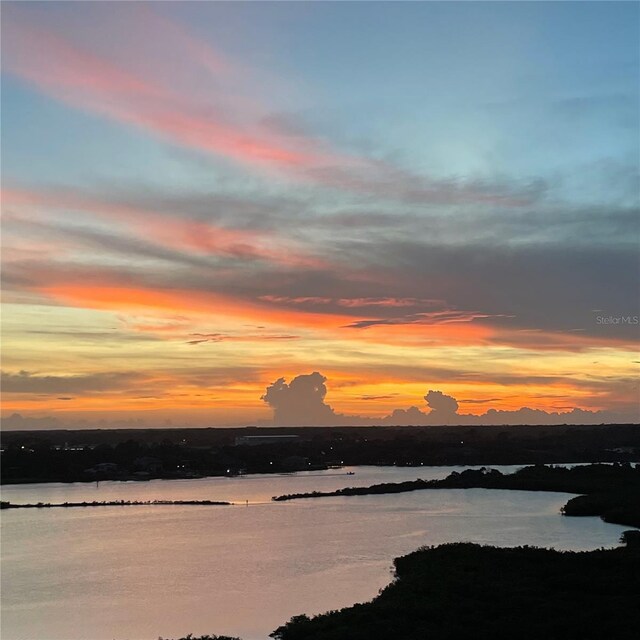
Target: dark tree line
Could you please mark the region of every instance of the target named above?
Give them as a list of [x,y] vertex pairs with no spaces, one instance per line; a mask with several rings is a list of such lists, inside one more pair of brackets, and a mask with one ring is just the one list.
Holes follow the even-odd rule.
[[636,638],[640,623],[640,553],[632,548],[576,553],[526,547],[512,549],[488,547],[467,543],[457,543],[422,549],[395,560],[395,580],[372,601],[310,618],[304,615],[297,616],[270,634],[275,640],[423,640],[427,638],[450,640],[469,638],[480,640],[528,640],[572,638],[587,640],[600,640],[607,637],[622,640]]
[[[628,425],[605,426],[509,427],[428,427],[253,429],[186,429],[135,431],[112,431],[12,432],[3,434],[2,482],[47,481],[75,481],[105,478],[128,478],[134,473],[166,478],[232,474],[241,472],[256,473],[286,472],[303,468],[298,464],[290,465],[291,459],[304,460],[304,468],[320,469],[335,465],[429,465],[466,464],[481,465],[577,462],[634,461],[640,454],[640,426]],[[300,436],[298,441],[252,446],[234,446],[235,436],[248,435],[294,434]],[[87,474],[85,470],[104,464],[116,465],[118,469],[102,468],[94,475]],[[143,458],[152,458],[156,461],[141,463]]]

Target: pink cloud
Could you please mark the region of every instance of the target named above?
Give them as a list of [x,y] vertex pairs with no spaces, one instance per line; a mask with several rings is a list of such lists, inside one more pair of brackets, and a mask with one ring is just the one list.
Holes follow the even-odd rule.
[[[46,219],[48,213],[52,211],[84,211],[107,220],[113,220],[127,227],[146,239],[174,249],[191,251],[201,255],[216,255],[248,259],[262,259],[284,265],[313,268],[325,266],[323,261],[271,232],[232,228],[213,224],[205,221],[180,218],[163,212],[140,208],[127,204],[108,202],[92,195],[69,189],[32,190],[7,188],[2,190],[2,200],[5,211],[12,208],[23,209],[29,212],[29,220],[21,220],[27,224],[35,224],[33,219],[36,212]],[[6,223],[19,216],[13,212],[5,217]]]
[[[307,135],[301,130],[292,136],[281,128],[264,126],[264,117],[269,112],[254,96],[249,100],[228,90],[239,75],[250,76],[251,72],[231,62],[206,43],[194,37],[182,27],[148,8],[131,10],[131,21],[140,20],[138,45],[143,55],[145,34],[151,33],[155,39],[166,36],[182,65],[192,65],[175,75],[178,81],[195,67],[204,67],[217,81],[211,85],[216,92],[211,101],[199,101],[196,92],[175,89],[165,69],[160,69],[151,61],[142,75],[132,70],[137,66],[136,52],[127,50],[131,62],[119,64],[110,57],[99,55],[50,27],[36,25],[30,12],[13,7],[4,11],[3,68],[44,93],[71,106],[135,127],[175,144],[225,158],[249,167],[276,171],[290,178],[350,192],[403,201],[444,203],[461,202],[518,206],[530,200],[531,194],[518,195],[503,187],[431,180],[383,162],[341,152],[317,137]],[[211,105],[229,100],[233,102],[224,108]]]
[[[218,154],[245,163],[271,166],[308,168],[336,160],[320,149],[313,141],[297,138],[295,147],[274,136],[253,134],[247,127],[234,123],[230,117],[208,108],[205,115],[195,106],[150,78],[142,78],[74,43],[52,29],[33,24],[25,12],[14,7],[4,16],[6,23],[3,32],[3,66],[5,70],[23,79],[45,93],[71,106],[94,112],[118,121],[137,126],[184,146]],[[171,28],[181,44],[197,55],[198,61],[217,73],[220,69],[219,58],[201,42],[189,40],[188,35],[167,20],[157,17],[166,28]]]

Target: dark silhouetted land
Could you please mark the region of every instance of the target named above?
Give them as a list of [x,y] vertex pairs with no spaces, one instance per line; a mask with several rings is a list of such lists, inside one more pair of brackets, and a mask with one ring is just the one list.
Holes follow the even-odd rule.
[[[225,636],[217,635],[210,635],[194,636],[193,634],[189,634],[185,636],[174,640],[241,640],[240,638],[236,637]],[[173,640],[168,638],[164,639],[162,637],[157,640]]]
[[396,483],[385,483],[362,487],[351,487],[329,492],[314,492],[283,495],[273,497],[273,501],[280,501],[338,496],[354,496],[399,493],[421,490],[478,488],[512,490],[545,491],[585,494],[570,500],[563,509],[564,514],[570,516],[600,516],[608,522],[631,526],[640,527],[640,465],[626,464],[598,464],[568,468],[539,465],[526,467],[511,474],[504,474],[494,469],[466,470],[460,473],[453,472],[443,480],[419,480]]
[[75,502],[53,503],[12,503],[8,501],[0,502],[0,509],[57,508],[91,507],[128,506],[228,506],[233,504],[231,502],[204,500],[155,500],[145,501],[115,500],[113,501],[89,501]]
[[[589,462],[632,462],[640,460],[640,425],[560,426],[470,427],[457,426],[437,427],[333,427],[205,429],[91,430],[32,432],[6,432],[2,434],[1,483],[94,481],[99,479],[120,480],[163,478],[187,478],[245,473],[275,473],[319,469],[343,465],[385,465],[408,466],[433,465],[484,465]],[[298,440],[250,446],[246,444],[236,445],[236,437],[295,434]]]
[[566,639],[599,640],[603,638],[635,639],[640,628],[640,552],[632,547],[588,552],[564,552],[528,547],[509,549],[459,543],[421,549],[394,561],[395,580],[372,601],[310,618],[304,615],[296,616],[271,634],[276,640],[420,640],[424,639],[451,640],[470,638],[477,640],[514,640]]

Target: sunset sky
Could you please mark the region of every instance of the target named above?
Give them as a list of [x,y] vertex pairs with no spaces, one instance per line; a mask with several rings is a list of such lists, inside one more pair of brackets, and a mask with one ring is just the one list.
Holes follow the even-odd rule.
[[272,382],[318,371],[325,377],[331,423],[383,417],[412,405],[429,412],[424,396],[432,389],[457,399],[459,415],[532,408],[547,412],[600,411],[592,420],[640,420],[638,339],[639,225],[639,5],[635,3],[121,3],[2,3],[2,383],[4,416],[55,417],[62,424],[143,420],[147,426],[268,424],[274,408],[261,399]]

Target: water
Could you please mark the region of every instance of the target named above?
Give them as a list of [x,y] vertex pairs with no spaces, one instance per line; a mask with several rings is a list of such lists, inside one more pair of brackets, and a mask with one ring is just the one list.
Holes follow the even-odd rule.
[[391,580],[391,559],[422,546],[462,540],[505,546],[527,544],[565,549],[590,549],[615,546],[624,527],[607,524],[596,518],[565,518],[557,513],[570,494],[481,490],[439,490],[390,495],[327,498],[279,503],[270,502],[271,495],[421,478],[441,478],[456,467],[393,468],[357,467],[354,476],[339,475],[336,471],[288,476],[261,476],[125,483],[25,485],[3,487],[1,499],[16,502],[55,502],[91,500],[210,499],[237,502],[235,506],[138,506],[73,509],[3,511],[2,518],[2,640],[140,640],[210,633],[238,635],[247,640],[265,640],[271,631],[294,615],[318,613],[370,599]]

